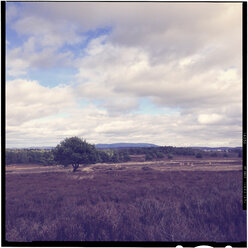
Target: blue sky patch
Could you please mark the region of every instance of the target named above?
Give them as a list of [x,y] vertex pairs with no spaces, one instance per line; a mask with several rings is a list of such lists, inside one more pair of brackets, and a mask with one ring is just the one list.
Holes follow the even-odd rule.
[[66,67],[57,67],[59,68],[54,68],[38,69],[34,69],[29,71],[28,75],[28,79],[31,80],[37,80],[42,86],[49,87],[54,87],[60,84],[71,84],[77,71],[77,69],[70,67],[72,68]]

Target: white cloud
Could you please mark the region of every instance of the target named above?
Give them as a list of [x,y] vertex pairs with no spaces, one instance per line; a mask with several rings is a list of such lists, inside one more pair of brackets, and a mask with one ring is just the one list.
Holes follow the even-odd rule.
[[6,104],[7,106],[6,115],[7,113],[7,126],[17,126],[22,123],[36,119],[38,119],[53,115],[65,110],[66,109],[75,106],[74,99],[72,94],[72,90],[68,87],[64,86],[59,86],[52,88],[44,87],[40,85],[37,81],[30,81],[22,79],[17,79],[12,81],[7,82],[6,92],[7,100]]
[[[187,58],[188,61],[195,61],[186,65],[184,61],[183,69],[181,60],[169,63],[153,65],[150,63],[148,54],[140,49],[119,47],[111,44],[102,44],[93,39],[94,46],[89,45],[88,52],[90,55],[92,50],[99,50],[96,54],[82,58],[77,64],[79,68],[79,72],[77,78],[79,85],[77,89],[80,96],[92,99],[100,99],[106,107],[109,102],[114,105],[119,105],[121,110],[121,105],[117,103],[122,101],[125,105],[125,98],[131,103],[141,97],[148,97],[155,103],[161,106],[174,107],[179,107],[183,109],[209,108],[232,104],[241,103],[241,76],[235,68],[225,70],[217,68],[217,69],[201,72],[194,71],[191,67],[191,63],[198,63],[199,58],[191,59]],[[130,107],[135,106],[135,104],[130,104]]]
[[200,124],[212,124],[220,121],[223,117],[221,115],[213,113],[214,114],[201,114],[198,116],[198,120]]
[[45,118],[41,121],[37,119],[26,121],[17,126],[10,126],[7,130],[7,139],[9,144],[13,140],[23,139],[31,145],[39,145],[43,144],[50,145],[55,145],[63,139],[74,135],[85,138],[91,143],[137,142],[149,142],[161,145],[187,146],[192,145],[206,145],[206,141],[209,146],[229,144],[230,145],[235,145],[239,144],[239,127],[225,126],[224,131],[222,126],[218,126],[213,125],[206,127],[205,125],[201,126],[193,120],[193,116],[157,115],[150,116],[145,114],[141,115],[130,114],[126,115],[111,116],[105,111],[100,111],[92,105],[85,108],[73,108],[69,110],[70,115],[62,116],[57,115],[52,118]]
[[[30,69],[34,69],[51,68],[61,66],[72,66],[74,56],[73,52],[67,49],[63,50],[59,50],[65,45],[73,46],[83,41],[86,38],[77,33],[77,28],[75,24],[62,20],[51,21],[44,16],[35,16],[30,13],[26,16],[21,12],[18,19],[9,23],[8,28],[16,32],[18,36],[24,40],[23,43],[14,48],[9,48],[7,51],[7,72],[9,76],[15,76],[26,75]],[[12,5],[9,6],[10,10],[12,10]]]
[[[7,120],[8,140],[12,141],[24,138],[29,142],[36,140],[53,143],[67,136],[76,135],[81,136],[94,143],[131,142],[149,142],[164,145],[240,145],[241,141],[241,20],[241,4],[177,3],[78,3],[21,3],[23,12],[17,14],[10,9],[10,26],[24,39],[23,43],[7,51],[8,74],[14,77],[29,75],[30,68],[44,69],[59,66],[71,66],[79,70],[75,77],[76,84],[51,88],[42,87],[38,82],[18,79],[7,83]],[[141,105],[140,98],[154,104],[153,108],[178,109],[177,114],[168,114],[152,115],[144,110],[141,115],[135,112]],[[85,48],[85,32],[108,27],[110,31],[91,39]],[[87,100],[90,104],[82,106],[76,104],[78,100]]]
[[[223,64],[227,59],[222,59],[224,54],[229,57],[229,62],[240,58],[241,32],[241,11],[242,5],[239,3],[225,3],[221,4],[201,3],[99,3],[64,3],[30,3],[26,4],[23,12],[24,17],[20,25],[16,27],[19,32],[35,32],[33,31],[41,32],[37,27],[38,24],[48,31],[52,38],[56,33],[62,33],[58,36],[63,36],[63,29],[60,27],[74,24],[74,29],[83,32],[96,29],[100,27],[111,27],[112,31],[110,35],[111,42],[119,46],[124,46],[139,47],[146,50],[149,54],[150,58],[153,63],[158,63],[189,56],[197,53],[204,48],[215,47],[225,49],[221,56],[215,56],[215,59],[221,59]],[[68,28],[65,37],[73,37]],[[57,28],[51,29],[51,23]],[[29,19],[33,17],[31,25]],[[57,23],[62,23],[61,26]]]
[[74,56],[72,52],[68,51],[64,52],[57,52],[57,48],[47,47],[44,48],[39,51],[35,51],[34,37],[32,37],[25,43],[24,43],[23,47],[19,47],[14,49],[7,52],[7,72],[9,76],[17,77],[21,75],[27,75],[30,69],[35,69],[54,68],[60,66],[71,66],[72,62]]
[[13,50],[9,51],[7,51],[7,69],[8,75],[12,76],[16,76],[25,75],[26,73],[26,71],[29,66],[29,62],[22,59],[20,55],[21,50],[19,49],[21,48],[14,48]]
[[14,23],[11,27],[20,35],[29,35],[35,38],[39,46],[46,47],[56,47],[58,48],[65,44],[73,45],[83,40],[76,32],[76,27],[73,23],[65,22],[67,21],[60,20],[52,22],[44,17],[33,16],[30,12],[28,16],[24,16]]

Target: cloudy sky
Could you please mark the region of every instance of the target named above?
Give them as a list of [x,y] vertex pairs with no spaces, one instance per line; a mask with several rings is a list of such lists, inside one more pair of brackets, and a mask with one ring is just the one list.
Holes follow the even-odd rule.
[[144,142],[160,145],[185,146],[241,146],[242,118],[242,3],[131,3],[41,2],[6,2],[7,33],[6,37],[7,55],[7,92],[6,96],[7,110],[7,147],[19,147],[55,145],[66,137],[79,136],[91,143]]

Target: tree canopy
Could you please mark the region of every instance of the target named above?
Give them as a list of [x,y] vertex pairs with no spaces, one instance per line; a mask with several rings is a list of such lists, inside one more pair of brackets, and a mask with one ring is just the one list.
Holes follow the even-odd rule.
[[70,137],[72,138],[67,138],[58,144],[53,151],[55,161],[65,166],[72,165],[74,173],[77,170],[80,164],[85,164],[83,165],[94,163],[98,160],[98,154],[96,149],[95,146],[88,143],[84,140],[80,138],[76,137]]

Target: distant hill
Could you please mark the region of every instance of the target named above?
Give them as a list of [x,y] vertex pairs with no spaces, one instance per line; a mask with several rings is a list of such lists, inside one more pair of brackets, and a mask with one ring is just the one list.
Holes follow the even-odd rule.
[[[159,147],[158,145],[147,143],[114,143],[112,144],[96,144],[95,147],[99,149],[103,149],[120,148],[136,148],[140,147],[144,148],[149,147]],[[230,149],[237,149],[242,150],[242,147],[199,147],[196,146],[192,147],[180,147],[183,148],[187,148],[203,150],[210,151],[224,151]],[[31,147],[19,147],[5,148],[8,150],[30,149],[32,150],[34,149],[40,150],[38,149],[46,150],[50,150],[54,148],[53,146],[33,146]]]
[[112,144],[96,144],[95,147],[99,149],[103,149],[116,148],[125,148],[142,147],[158,147],[157,145],[146,143],[114,143]]

